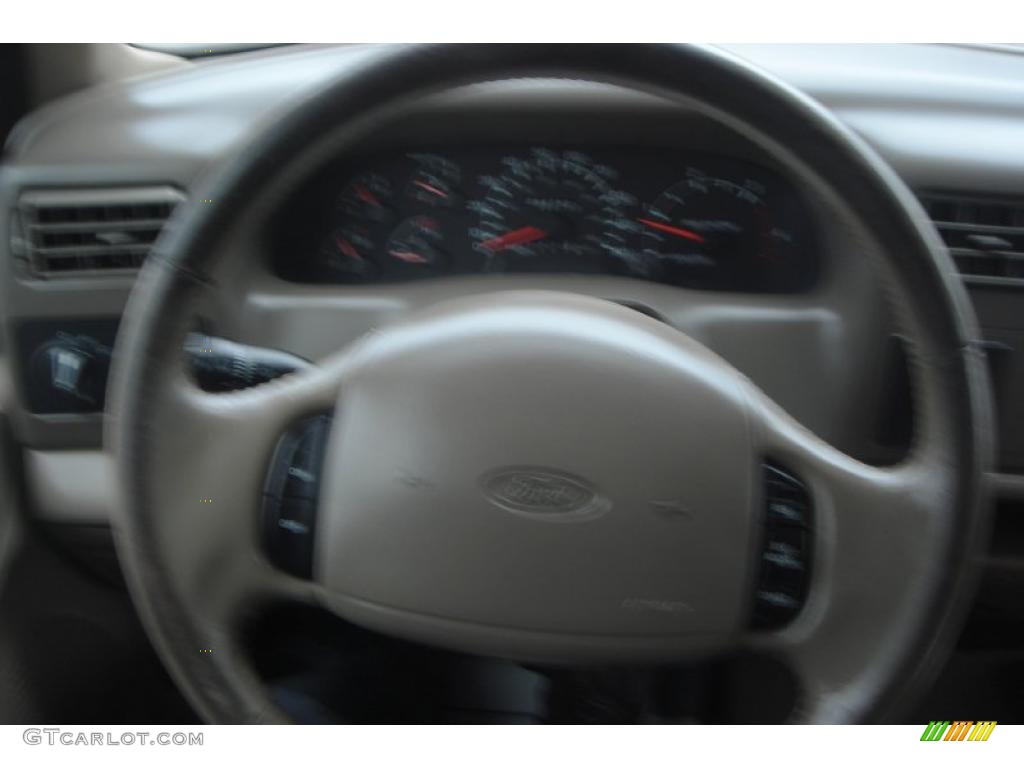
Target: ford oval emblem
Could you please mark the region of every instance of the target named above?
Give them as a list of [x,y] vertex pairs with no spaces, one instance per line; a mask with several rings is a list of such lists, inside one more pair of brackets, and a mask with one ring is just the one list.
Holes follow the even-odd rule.
[[610,502],[599,494],[589,482],[577,476],[543,467],[503,467],[482,475],[481,484],[485,495],[492,504],[512,513],[548,522],[580,522],[600,516],[611,508]]

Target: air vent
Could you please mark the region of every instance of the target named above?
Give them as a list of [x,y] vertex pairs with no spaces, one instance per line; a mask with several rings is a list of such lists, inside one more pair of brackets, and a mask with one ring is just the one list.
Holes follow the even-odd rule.
[[971,282],[1024,284],[1024,202],[981,196],[974,197],[941,193],[920,195],[921,201],[949,249],[962,275]]
[[174,208],[184,196],[172,187],[141,187],[136,188],[77,190],[37,190],[24,193],[19,200],[13,252],[26,262],[31,275],[46,278],[68,276],[113,275],[133,272],[139,268]]

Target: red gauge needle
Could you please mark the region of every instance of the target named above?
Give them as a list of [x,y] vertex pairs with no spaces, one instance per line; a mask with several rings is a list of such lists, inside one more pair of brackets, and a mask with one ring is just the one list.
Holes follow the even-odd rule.
[[439,188],[421,180],[415,180],[414,184],[430,193],[443,198],[447,198],[448,194]]
[[390,254],[404,262],[412,264],[425,264],[428,262],[427,258],[420,254],[410,251],[401,251],[391,250]]
[[651,228],[699,243],[705,243],[705,238],[699,234],[691,230],[662,223],[654,220],[643,218],[639,218],[637,221]]
[[361,184],[356,184],[354,190],[358,197],[368,204],[378,206],[380,205],[380,201],[378,197],[365,186]]
[[338,235],[335,239],[336,244],[343,255],[354,260],[363,261],[363,257],[349,241],[339,236]]
[[499,251],[512,246],[525,244],[545,237],[549,234],[541,229],[531,226],[525,226],[487,240],[482,242],[479,247],[492,251]]

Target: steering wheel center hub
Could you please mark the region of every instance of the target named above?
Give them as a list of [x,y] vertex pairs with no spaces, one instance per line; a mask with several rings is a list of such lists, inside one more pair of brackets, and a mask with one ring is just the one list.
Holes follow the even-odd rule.
[[315,569],[337,611],[365,625],[451,647],[537,658],[622,655],[716,647],[744,626],[749,589],[756,460],[752,452],[742,379],[706,349],[645,315],[606,301],[554,292],[494,294],[448,302],[369,338],[353,355],[353,368],[341,387],[327,459],[328,474],[320,507]]
[[485,474],[480,480],[485,495],[492,504],[509,512],[543,522],[583,522],[602,515],[611,509],[611,503],[597,491],[593,484],[582,478],[545,467],[503,467]]

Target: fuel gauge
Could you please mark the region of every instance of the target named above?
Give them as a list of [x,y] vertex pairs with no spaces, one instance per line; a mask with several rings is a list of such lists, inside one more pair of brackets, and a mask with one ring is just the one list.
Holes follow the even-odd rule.
[[371,173],[357,177],[344,188],[338,200],[338,206],[346,218],[353,219],[368,225],[376,224],[391,225],[397,216],[391,204],[392,190],[391,182],[383,175]]
[[418,166],[406,185],[405,196],[416,204],[439,208],[456,208],[463,200],[458,191],[461,177],[461,171],[458,165],[438,155],[426,154],[412,155]]

